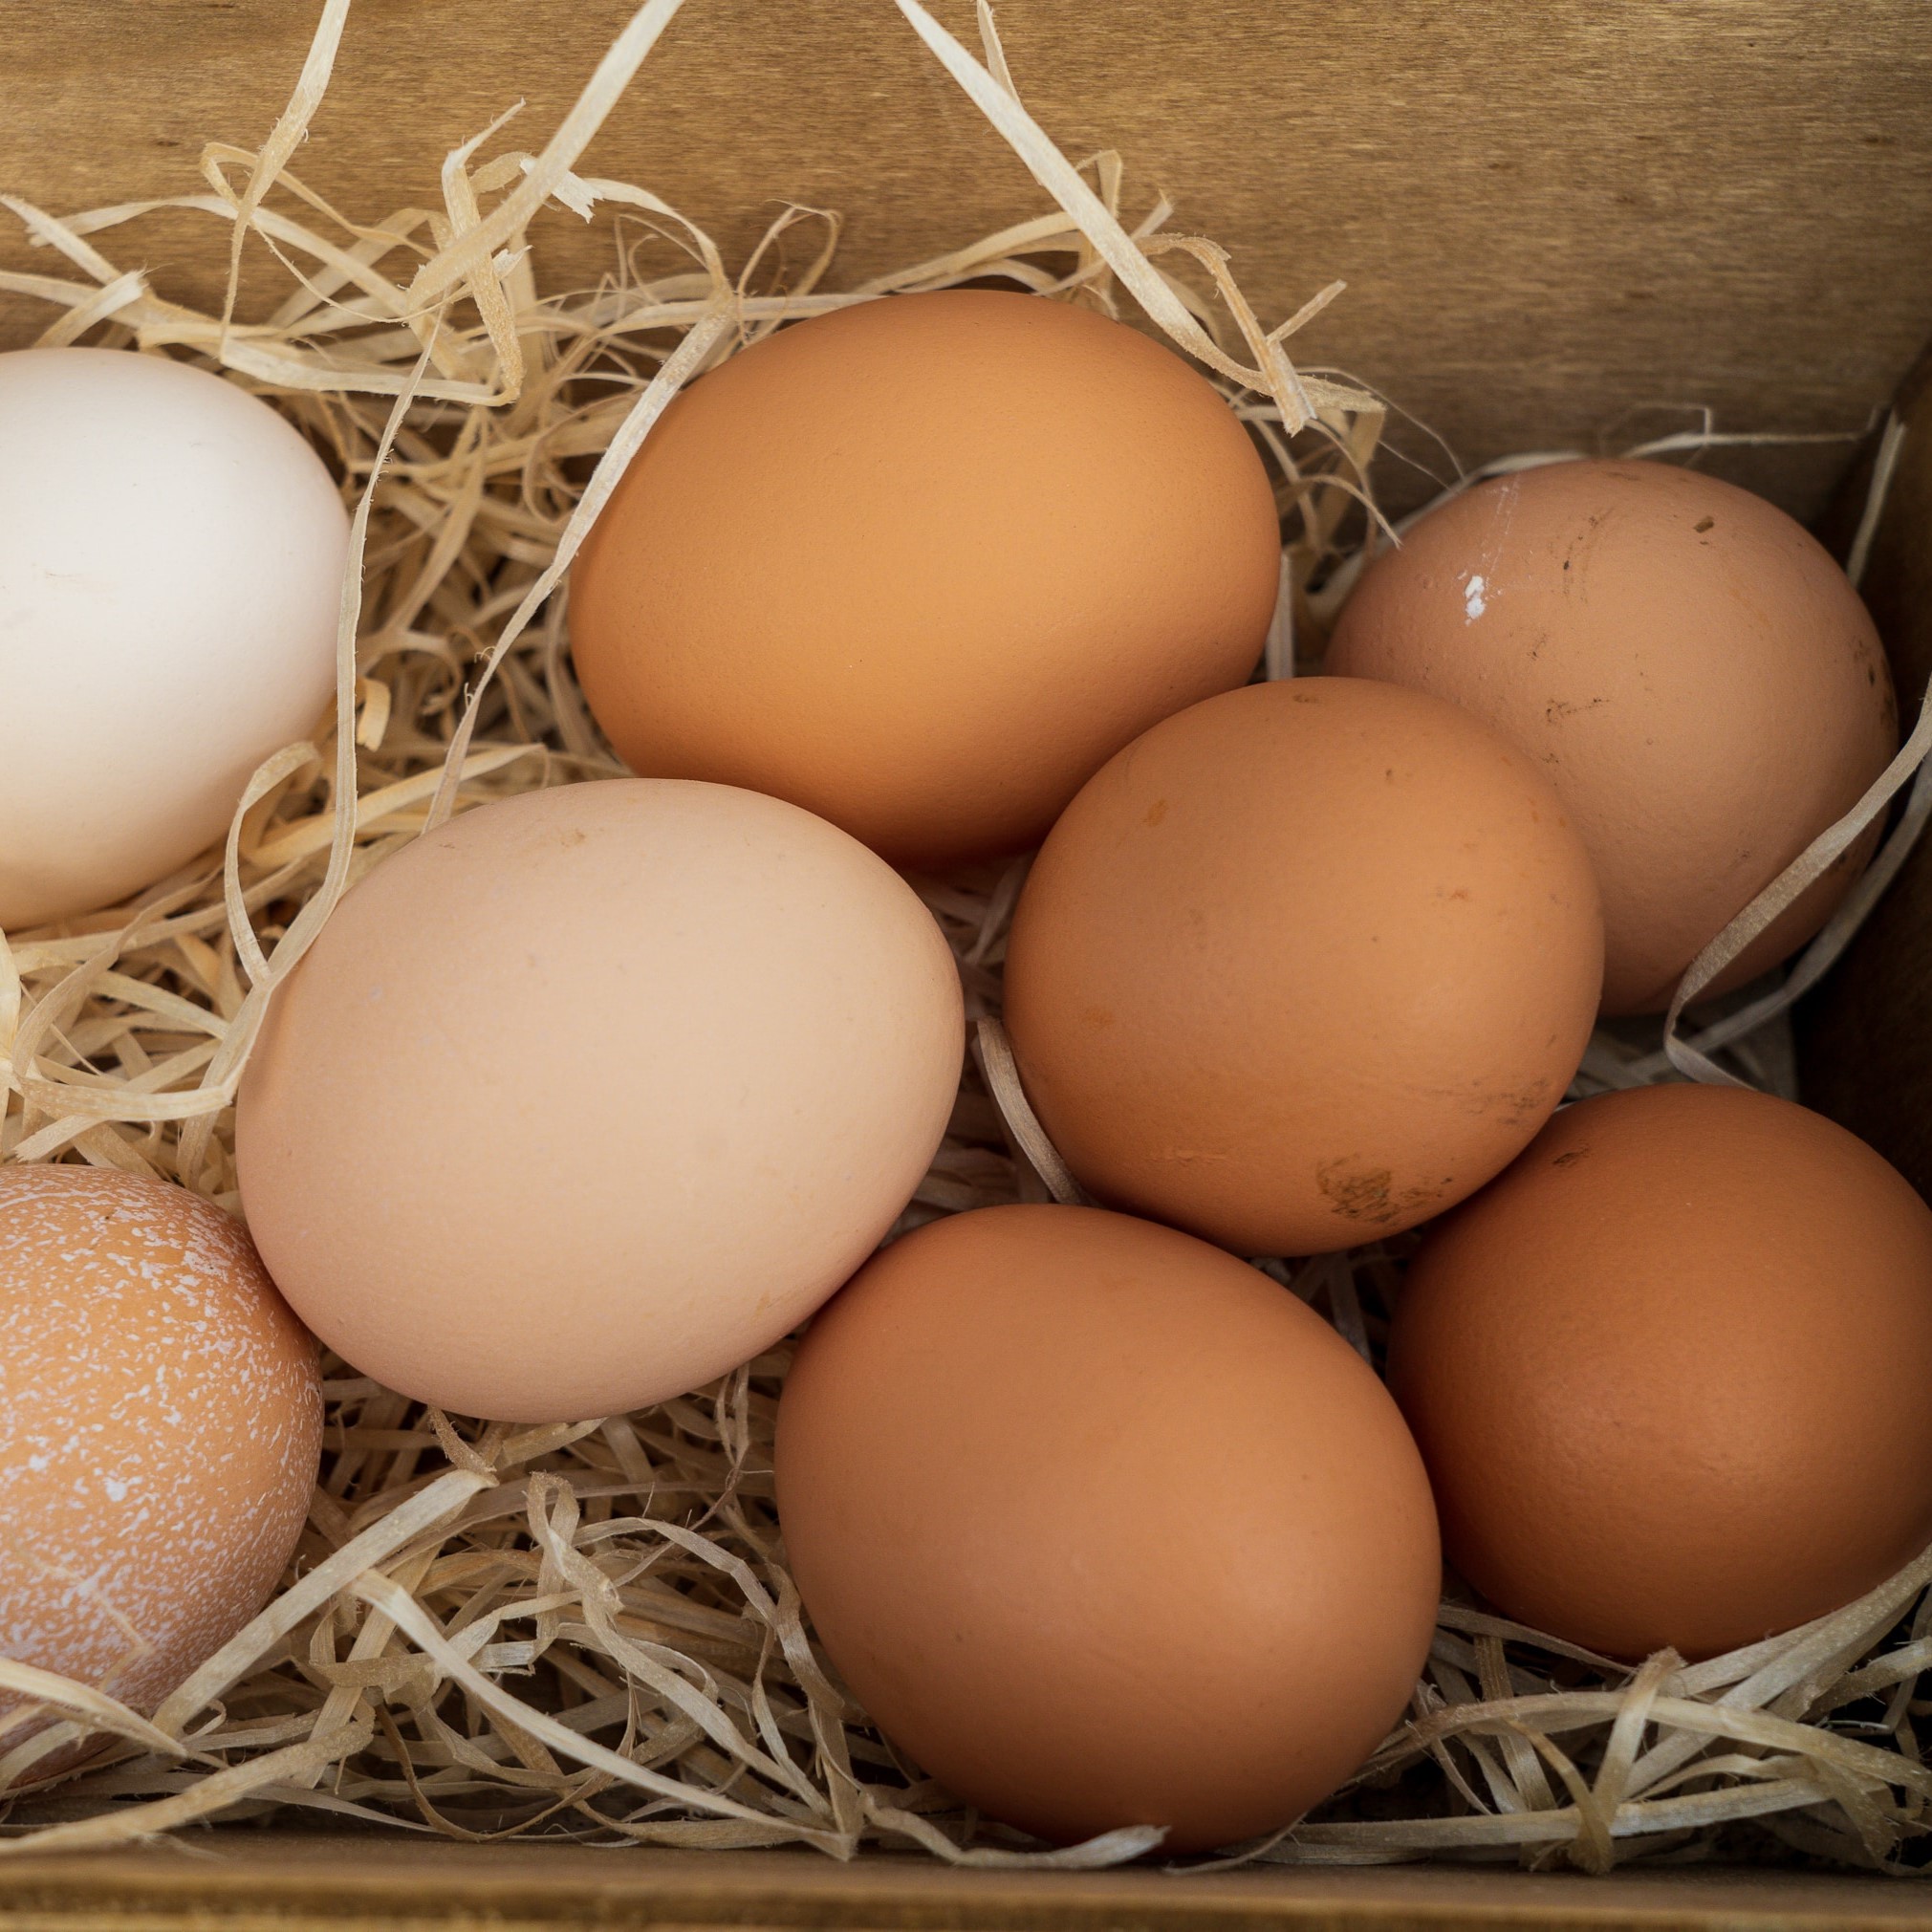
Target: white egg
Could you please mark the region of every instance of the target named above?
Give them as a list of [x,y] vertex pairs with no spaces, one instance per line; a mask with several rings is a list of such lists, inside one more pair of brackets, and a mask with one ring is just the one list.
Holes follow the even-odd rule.
[[212,374],[154,355],[67,347],[0,354],[0,928],[18,929],[111,904],[172,873],[223,835],[250,774],[267,755],[314,730],[333,690],[336,629],[349,523],[323,461],[270,405]]

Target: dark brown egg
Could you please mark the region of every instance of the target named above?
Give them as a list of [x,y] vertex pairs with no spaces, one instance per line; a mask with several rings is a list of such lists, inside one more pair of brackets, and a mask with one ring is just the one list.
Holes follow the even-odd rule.
[[1837,1608],[1876,1586],[1932,1539],[1932,1212],[1886,1161],[1838,1126],[1791,1103],[1743,1090],[1673,1084],[1591,1099],[1562,1111],[1504,1177],[1432,1232],[1409,1272],[1394,1326],[1389,1377],[1431,1468],[1451,1563],[1509,1616],[1610,1656],[1634,1659],[1667,1645],[1693,1659],[1751,1642]]

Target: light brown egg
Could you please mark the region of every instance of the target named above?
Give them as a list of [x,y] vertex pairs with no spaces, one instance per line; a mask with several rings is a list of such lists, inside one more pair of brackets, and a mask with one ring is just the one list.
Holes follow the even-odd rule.
[[273,1004],[239,1096],[236,1159],[254,1238],[292,1303],[335,1350],[393,1389],[461,1412],[514,1422],[563,1421],[626,1410],[687,1391],[752,1357],[802,1319],[865,1258],[905,1205],[945,1129],[963,1061],[962,992],[945,939],[913,891],[862,845],[796,807],[741,790],[682,781],[612,780],[524,794],[467,813],[386,860],[347,896]]
[[1791,1103],[1743,1090],[1672,1084],[1591,1099],[1562,1111],[1504,1177],[1430,1234],[1408,1273],[1394,1323],[1389,1376],[1432,1471],[1450,1562],[1509,1616],[1613,1657],[1635,1659],[1667,1645],[1694,1659],[1752,1642],[1837,1608],[1877,1585],[1932,1539],[1932,1214],[1886,1161],[1838,1126]]
[[[80,1680],[147,1712],[256,1614],[284,1574],[307,1514],[319,1454],[322,1407],[315,1345],[277,1294],[245,1231],[216,1206],[175,1186],[109,1170],[70,1166],[0,1166],[0,1656]],[[23,1743],[18,1732],[0,1743],[0,1755]]]
[[569,597],[573,653],[590,706],[619,754],[640,774],[713,779],[771,792],[824,815],[900,865],[937,867],[1035,845],[1075,791],[1106,758],[1159,717],[1245,680],[1258,660],[1276,597],[1280,535],[1263,463],[1226,402],[1183,358],[1140,333],[1085,309],[1017,293],[957,290],[875,301],[790,326],[732,358],[676,400],[630,467],[574,567]]
[[1392,1400],[1365,1363],[1297,1298],[1234,1258],[1169,1228],[1089,1208],[1021,1205],[969,1212],[919,1228],[874,1259],[813,1323],[781,1397],[776,1445],[777,1498],[788,1555],[809,1613],[836,1667],[886,1734],[958,1796],[1037,1835],[1066,1842],[1124,1825],[1162,1826],[1167,1852],[1203,1849],[1286,1825],[1351,1775],[1400,1716],[1430,1643],[1440,1575],[1436,1528],[1424,1473]]
[[[1707,475],[1649,462],[1567,462],[1487,482],[1433,511],[1370,569],[1343,609],[1326,662],[1328,671],[1406,684],[1464,706],[1496,727],[1543,766],[1583,836],[1602,885],[1606,929],[1605,1011],[1617,1014],[1663,1009],[1691,960],[1754,895],[1854,804],[1897,749],[1897,711],[1886,660],[1870,617],[1834,560],[1798,524],[1767,501]],[[1856,847],[1760,937],[1709,988],[1719,992],[1767,970],[1818,930],[1869,858],[1877,834]]]
[[1031,871],[1013,921],[1006,975],[1006,1014],[1029,1099],[1075,1175],[1104,1200],[1167,1220],[1246,1253],[1297,1253],[1344,1248],[1414,1225],[1481,1186],[1521,1149],[1558,1103],[1586,1045],[1598,996],[1602,932],[1589,860],[1554,795],[1530,762],[1461,710],[1391,684],[1322,678],[1255,685],[1210,700],[1153,728],[1096,775],[1057,824]]

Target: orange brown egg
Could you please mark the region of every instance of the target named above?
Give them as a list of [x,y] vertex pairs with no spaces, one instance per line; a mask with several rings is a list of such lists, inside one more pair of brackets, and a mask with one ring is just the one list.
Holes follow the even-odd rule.
[[1276,598],[1280,540],[1270,481],[1248,434],[1216,390],[1170,349],[1087,308],[1016,293],[954,290],[868,302],[792,325],[736,354],[676,398],[629,467],[573,567],[569,616],[575,662],[592,710],[619,754],[640,775],[712,779],[776,794],[832,820],[900,866],[934,868],[1031,847],[1105,758],[1163,715],[1245,680],[1258,661]]
[[1257,684],[1209,700],[1155,727],[1096,775],[1061,818],[1032,867],[1013,920],[1006,974],[1006,1016],[1028,1097],[1073,1173],[1103,1202],[1162,1219],[1248,1254],[1340,1249],[1412,1226],[1466,1196],[1512,1159],[1560,1101],[1587,1042],[1599,994],[1602,940],[1596,883],[1579,837],[1535,765],[1462,710],[1399,686],[1345,678]]
[[1878,1155],[1825,1118],[1767,1094],[1673,1083],[1609,1095],[1564,1109],[1503,1178],[1430,1233],[1407,1275],[1391,1335],[1389,1378],[1432,1471],[1450,1562],[1508,1616],[1614,1658],[1636,1659],[1666,1646],[1694,1659],[1743,1646],[1836,1609],[1875,1586],[1932,1541],[1932,1211]]
[[1013,1205],[964,1213],[916,1230],[877,1256],[813,1323],[781,1397],[775,1456],[778,1506],[790,1563],[818,1635],[844,1680],[892,1741],[960,1798],[1035,1834],[1065,1842],[1126,1825],[1162,1828],[1166,1852],[1200,1850],[1286,1825],[1353,1774],[1401,1715],[1430,1643],[1441,1573],[1427,1480],[1396,1407],[1371,1370],[1323,1320],[1260,1271],[1194,1238],[1129,1217],[1069,1205]]

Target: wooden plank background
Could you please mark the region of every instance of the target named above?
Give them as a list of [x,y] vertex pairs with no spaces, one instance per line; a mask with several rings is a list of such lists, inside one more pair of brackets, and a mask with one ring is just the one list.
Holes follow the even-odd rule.
[[[1690,423],[1707,405],[1723,428],[1852,432],[1884,401],[1932,330],[1932,22],[1922,0],[1004,0],[999,11],[1016,78],[1037,116],[1071,151],[1121,150],[1137,206],[1159,185],[1179,203],[1179,225],[1223,240],[1266,317],[1278,320],[1333,276],[1351,291],[1303,339],[1304,355],[1374,382],[1474,462],[1515,446],[1609,446]],[[787,197],[847,213],[846,271],[856,277],[962,241],[1041,206],[1041,194],[883,0],[688,0],[586,163],[653,186],[740,252]],[[202,141],[260,141],[300,69],[314,0],[8,0],[0,12],[0,185],[57,209],[188,188]],[[517,143],[537,146],[630,10],[622,0],[358,0],[331,96],[297,166],[359,216],[432,197],[439,157],[521,97]],[[120,265],[186,263],[163,288],[205,295],[215,286],[226,232],[206,222],[108,238]],[[1849,460],[1839,446],[1754,458],[1741,473],[1808,515]],[[609,262],[610,239],[557,217],[539,235],[551,285],[588,281]],[[0,339],[16,345],[40,324],[16,306],[0,315]],[[953,31],[974,37],[971,0],[933,0]],[[1444,461],[1413,430],[1405,444],[1440,471]],[[0,260],[27,259],[7,233]]]
[[[1921,839],[1839,963],[1798,1009],[1799,1072],[1803,1097],[1878,1149],[1927,1199],[1932,1199],[1932,835]],[[1908,430],[1871,552],[1863,591],[1892,661],[1904,716],[1911,720],[1932,675],[1932,354],[1927,355],[1907,383],[1899,407]],[[1865,478],[1856,476],[1835,523],[1846,526]]]
[[1932,1923],[1932,1888],[1876,1878],[1710,1869],[1626,1872],[1600,1878],[1500,1870],[1256,1868],[1223,1873],[962,1871],[901,1854],[842,1865],[807,1852],[698,1853],[550,1845],[472,1844],[229,1828],[142,1850],[30,1860],[10,1867],[0,1890],[0,1932],[375,1932],[378,1926],[430,1932],[543,1932],[589,1924],[615,1931],[736,1926],[823,1932],[1921,1932]]

